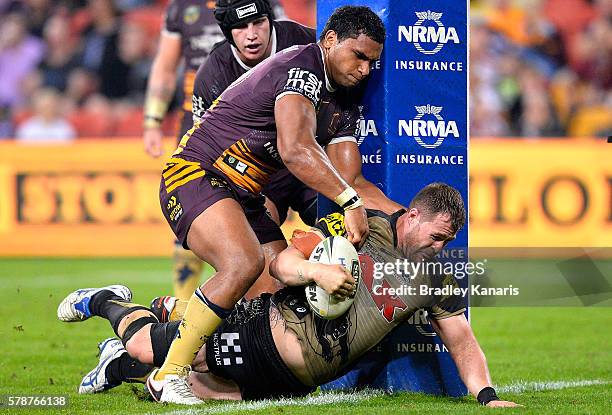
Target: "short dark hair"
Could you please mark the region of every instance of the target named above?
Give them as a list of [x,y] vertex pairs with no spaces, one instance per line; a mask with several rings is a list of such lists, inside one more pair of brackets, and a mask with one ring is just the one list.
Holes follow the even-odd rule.
[[384,24],[378,15],[369,8],[365,6],[343,6],[336,9],[330,17],[320,35],[320,40],[323,41],[327,32],[331,30],[336,32],[339,41],[349,38],[357,38],[360,34],[364,34],[373,40],[378,43],[383,44],[386,36],[386,32]]
[[421,211],[426,215],[449,214],[453,231],[457,232],[464,226],[466,218],[466,212],[464,203],[460,192],[456,189],[444,183],[436,182],[423,187],[410,202],[409,208],[416,208]]

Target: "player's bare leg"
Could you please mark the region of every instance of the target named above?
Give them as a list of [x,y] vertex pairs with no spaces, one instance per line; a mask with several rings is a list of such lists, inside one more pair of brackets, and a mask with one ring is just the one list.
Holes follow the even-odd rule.
[[278,254],[288,246],[285,240],[279,240],[267,243],[262,246],[265,258],[265,266],[263,271],[256,281],[247,292],[244,297],[247,299],[251,299],[260,295],[263,293],[274,293],[285,286],[282,283],[269,274],[269,264]]
[[192,222],[187,238],[187,243],[192,251],[205,261],[211,264],[217,271],[206,283],[198,289],[190,299],[177,335],[171,346],[166,359],[160,370],[155,372],[148,383],[150,392],[154,394],[156,389],[164,385],[152,383],[164,380],[167,376],[180,376],[185,374],[201,347],[222,321],[227,316],[234,305],[244,294],[262,272],[265,262],[263,252],[256,237],[249,224],[239,203],[232,199],[223,199],[210,206]]

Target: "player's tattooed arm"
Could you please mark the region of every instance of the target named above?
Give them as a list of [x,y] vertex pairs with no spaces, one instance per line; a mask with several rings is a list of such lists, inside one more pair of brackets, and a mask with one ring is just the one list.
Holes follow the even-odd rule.
[[302,286],[314,282],[329,294],[344,298],[349,296],[355,289],[356,282],[352,276],[345,270],[343,266],[338,264],[332,265],[317,263],[312,263],[306,260],[304,255],[301,251],[294,247],[290,246],[279,254],[270,264],[270,271],[272,275],[283,283],[288,286]]

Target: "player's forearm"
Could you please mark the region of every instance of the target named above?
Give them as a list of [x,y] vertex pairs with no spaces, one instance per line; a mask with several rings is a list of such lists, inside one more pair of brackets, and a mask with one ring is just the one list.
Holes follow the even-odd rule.
[[157,62],[153,66],[146,92],[145,105],[144,111],[146,128],[159,127],[164,118],[175,91],[176,79],[177,81],[176,71],[170,66]]
[[306,285],[313,281],[311,269],[311,265],[298,250],[290,247],[276,256],[274,260],[271,262],[269,267],[271,275],[276,278],[284,284],[288,286],[299,286]]
[[353,186],[363,200],[365,207],[369,209],[375,209],[390,214],[396,212],[404,207],[390,199],[374,184],[366,179],[360,174],[354,181]]
[[281,155],[286,166],[293,175],[303,183],[314,190],[333,200],[342,192],[350,186],[339,174],[332,165],[329,159],[323,150],[317,146],[295,146]]
[[491,381],[484,353],[472,333],[469,333],[472,335],[452,347],[447,346],[456,365],[461,378],[471,394],[476,398],[479,392],[484,388],[491,385]]

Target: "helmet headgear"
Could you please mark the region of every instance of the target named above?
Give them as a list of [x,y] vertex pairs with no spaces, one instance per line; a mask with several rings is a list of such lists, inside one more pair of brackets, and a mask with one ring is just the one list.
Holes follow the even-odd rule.
[[243,25],[255,19],[265,16],[269,18],[271,24],[275,17],[271,6],[268,0],[216,0],[214,15],[225,37],[231,45],[236,46],[232,36],[231,30],[236,27]]

